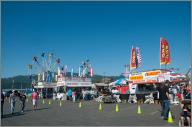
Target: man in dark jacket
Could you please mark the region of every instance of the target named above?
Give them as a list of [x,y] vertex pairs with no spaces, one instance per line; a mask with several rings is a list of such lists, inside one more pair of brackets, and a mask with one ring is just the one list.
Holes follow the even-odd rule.
[[159,87],[157,87],[157,89],[159,92],[159,98],[161,103],[162,109],[161,116],[163,116],[163,119],[166,120],[167,120],[168,116],[168,112],[170,107],[170,104],[169,99],[170,101],[169,96],[169,89],[168,85],[164,84],[166,83],[161,83]]

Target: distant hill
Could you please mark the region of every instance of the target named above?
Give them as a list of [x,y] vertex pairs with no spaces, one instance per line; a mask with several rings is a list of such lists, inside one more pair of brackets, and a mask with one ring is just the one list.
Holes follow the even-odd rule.
[[[2,78],[1,81],[1,88],[4,89],[8,89],[12,88],[13,85],[13,87],[14,88],[30,88],[31,86],[31,82],[32,82],[30,78],[28,77],[30,76],[26,76],[20,75],[18,76],[6,78]],[[92,79],[93,83],[96,83],[103,82],[103,78],[108,79],[110,79],[111,82],[116,80],[117,79],[123,77],[121,76],[107,76],[103,77],[102,75],[94,75]],[[37,75],[33,76],[32,75],[32,79],[38,80],[37,79]],[[69,72],[68,71],[67,76],[70,76],[71,73]],[[74,76],[78,76],[78,74],[76,73],[74,73]],[[14,84],[13,84],[13,80],[14,80]]]
[[[18,76],[6,78],[2,78],[1,81],[1,88],[4,89],[8,89],[12,88],[13,85],[13,88],[22,88],[20,87],[25,88],[30,88],[31,86],[31,80],[29,76],[24,76],[20,75]],[[37,76],[32,76],[32,79],[36,79],[37,81]]]

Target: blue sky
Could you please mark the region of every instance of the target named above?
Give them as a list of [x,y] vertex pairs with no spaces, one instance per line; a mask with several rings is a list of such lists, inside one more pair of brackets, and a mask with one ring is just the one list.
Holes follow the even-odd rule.
[[2,77],[8,77],[18,75],[27,75],[28,74],[27,64],[32,63],[32,56],[39,56],[43,52],[53,52],[55,56],[61,58],[61,63],[68,65],[68,69],[72,67],[76,70],[82,61],[88,58],[91,62],[95,74],[103,74],[105,71],[105,75],[120,75],[124,70],[124,65],[129,63],[131,49],[131,45],[141,47],[142,65],[137,71],[159,68],[159,45],[160,37],[164,37],[169,43],[171,51],[171,63],[168,67],[180,68],[180,72],[185,72],[188,70],[190,63],[190,2],[2,2],[2,44]]

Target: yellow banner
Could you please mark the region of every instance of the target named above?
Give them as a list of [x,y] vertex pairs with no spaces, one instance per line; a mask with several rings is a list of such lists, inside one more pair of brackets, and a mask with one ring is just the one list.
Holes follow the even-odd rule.
[[136,81],[143,80],[143,76],[142,75],[139,75],[135,76],[130,76],[129,80],[132,81]]
[[154,71],[146,72],[145,76],[156,76],[160,74],[161,73],[158,69],[158,71]]

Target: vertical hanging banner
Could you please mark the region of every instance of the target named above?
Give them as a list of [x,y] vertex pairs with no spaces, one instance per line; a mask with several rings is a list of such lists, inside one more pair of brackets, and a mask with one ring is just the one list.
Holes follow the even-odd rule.
[[90,68],[90,76],[93,77],[93,68]]
[[79,67],[79,77],[81,77],[81,67]]
[[61,72],[59,66],[58,68],[58,75],[59,77]]
[[86,74],[86,68],[84,68],[82,74],[84,78]]
[[64,70],[64,74],[66,77],[67,71],[67,65],[65,65]]
[[73,77],[73,67],[71,70],[71,77]]
[[136,68],[141,67],[141,55],[140,48],[138,47],[136,47],[136,50],[137,60],[136,64],[137,62],[137,66],[135,67],[138,67]]
[[170,48],[168,42],[167,43],[165,47],[165,64],[170,64],[170,60],[171,62],[170,57]]
[[170,64],[170,48],[168,43],[164,38],[160,38],[160,64],[162,65],[163,64],[168,65],[166,64]]
[[130,70],[132,70],[136,68],[136,52],[135,48],[132,47],[131,55],[130,64]]

